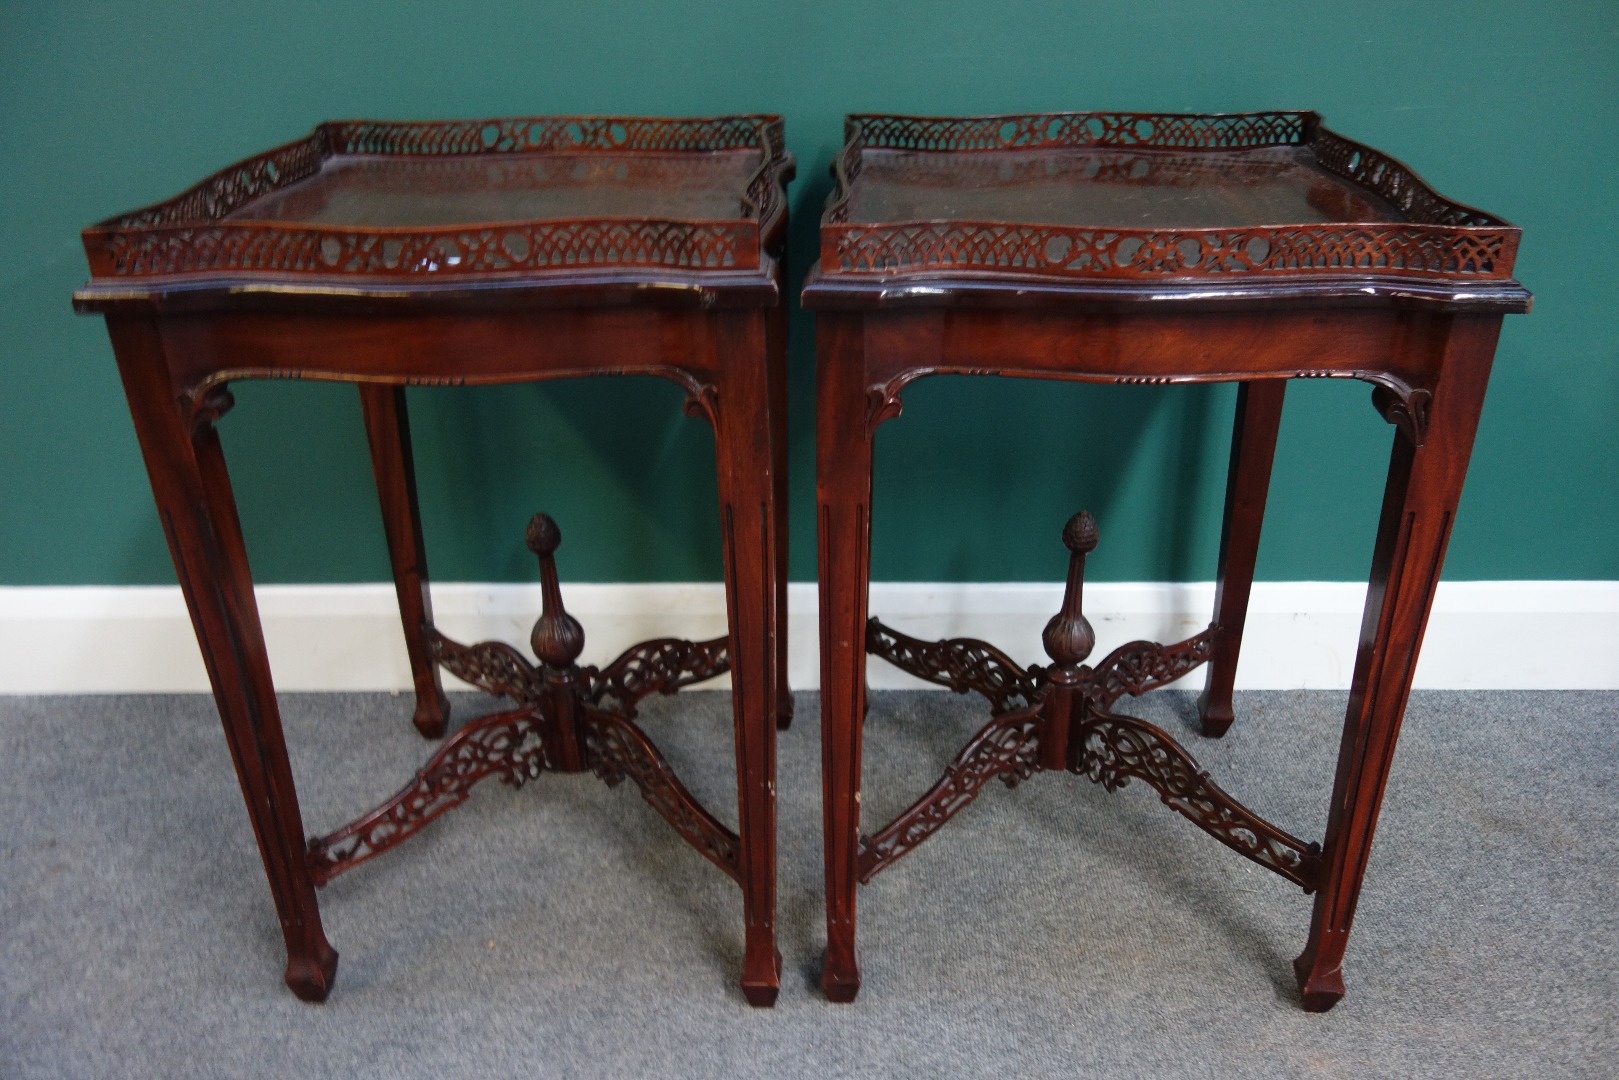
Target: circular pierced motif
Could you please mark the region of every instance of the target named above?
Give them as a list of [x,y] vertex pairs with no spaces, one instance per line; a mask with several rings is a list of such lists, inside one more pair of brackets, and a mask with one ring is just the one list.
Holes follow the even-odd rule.
[[[833,166],[838,183],[822,226],[822,266],[826,273],[883,275],[926,271],[999,272],[1052,277],[1150,280],[1342,273],[1509,279],[1520,231],[1489,215],[1442,198],[1400,162],[1326,130],[1313,112],[1216,115],[1077,113],[970,118],[850,117],[847,143]],[[1256,183],[1287,164],[1261,156],[1238,161],[1232,152],[1297,146],[1319,166],[1392,205],[1404,220],[1180,229],[1101,228],[956,219],[864,222],[850,221],[850,194],[868,150],[907,151],[907,183],[979,189],[1021,184],[1058,165],[1040,155],[1007,155],[1006,151],[1076,148],[1100,149],[1075,182],[1197,186],[1213,171],[1226,179],[1251,175]],[[1148,158],[1126,150],[1183,150]]]
[[[621,268],[642,266],[692,271],[745,270],[759,268],[762,242],[774,242],[785,216],[784,180],[789,168],[778,119],[764,115],[686,120],[595,117],[559,117],[415,123],[339,122],[322,125],[310,136],[225,169],[171,200],[88,228],[83,236],[93,272],[97,277],[252,272],[291,274],[410,276],[515,273],[588,267]],[[391,157],[429,161],[442,168],[446,159],[543,151],[689,154],[757,150],[759,163],[736,192],[735,212],[714,220],[613,217],[541,220],[485,227],[403,228],[338,227],[251,220],[253,200],[313,176],[333,156]],[[498,186],[502,171],[484,168],[476,182]],[[523,179],[522,158],[513,158],[512,178]],[[680,161],[659,161],[655,167],[676,171]]]

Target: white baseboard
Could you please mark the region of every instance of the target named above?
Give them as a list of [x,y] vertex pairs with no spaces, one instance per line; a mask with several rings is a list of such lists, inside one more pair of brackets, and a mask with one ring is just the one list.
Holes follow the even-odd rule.
[[[0,587],[0,693],[206,692],[207,679],[178,587]],[[1619,581],[1442,582],[1416,677],[1418,687],[1469,689],[1619,688]],[[411,687],[390,584],[260,586],[257,595],[278,689],[286,691],[395,690]],[[1255,584],[1237,682],[1239,688],[1346,688],[1352,671],[1365,585],[1350,583],[1269,582]],[[1009,583],[873,584],[870,610],[895,628],[925,639],[970,635],[996,643],[1021,662],[1045,662],[1038,635],[1060,600],[1061,585]],[[654,636],[711,637],[725,632],[725,605],[719,584],[565,584],[565,601],[587,630],[584,663],[603,663],[629,644]],[[1180,640],[1208,624],[1213,584],[1095,583],[1086,585],[1086,608],[1099,637],[1095,657],[1130,639]],[[457,640],[501,639],[524,646],[541,600],[537,585],[445,583],[432,586],[437,625]],[[789,679],[796,690],[819,685],[816,587],[806,583],[790,586]],[[876,689],[927,686],[873,659],[869,681]]]

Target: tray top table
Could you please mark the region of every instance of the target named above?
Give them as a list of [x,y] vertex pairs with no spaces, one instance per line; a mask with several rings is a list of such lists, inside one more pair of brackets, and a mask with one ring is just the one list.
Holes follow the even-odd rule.
[[[1041,770],[1072,770],[1114,790],[1137,778],[1220,842],[1316,895],[1310,933],[1295,967],[1304,1008],[1324,1011],[1343,996],[1341,965],[1385,783],[1476,427],[1503,315],[1528,310],[1531,297],[1511,275],[1520,231],[1492,215],[1443,199],[1395,159],[1328,131],[1314,112],[1230,115],[1076,113],[963,118],[851,115],[803,302],[817,311],[817,457],[828,944],[822,987],[833,1000],[851,1001],[861,986],[855,944],[855,889],[929,837],[995,778],[1011,786]],[[1023,667],[990,644],[964,639],[927,643],[868,618],[872,446],[876,427],[901,413],[903,387],[927,374],[998,375],[1111,383],[1237,382],[1239,387],[1213,618],[1209,628],[1181,643],[1131,642],[1090,666],[1094,635],[1081,607],[1085,555],[1099,543],[1098,524],[1082,511],[1062,531],[1071,558],[1064,605],[1044,630],[1051,666]],[[1374,406],[1396,429],[1355,671],[1324,840],[1309,843],[1258,816],[1221,790],[1165,730],[1114,710],[1118,702],[1210,666],[1200,711],[1204,734],[1218,737],[1232,724],[1232,690],[1286,382],[1316,376],[1370,382]],[[897,818],[868,834],[860,830],[861,734],[868,651],[923,679],[986,698],[992,716],[931,789]]]
[[[92,280],[74,296],[77,310],[104,314],[166,535],[198,635],[285,937],[288,985],[304,1000],[325,999],[338,959],[323,933],[314,887],[404,840],[492,775],[515,787],[545,771],[592,771],[611,784],[628,777],[679,834],[742,886],[745,930],[742,989],[754,1005],[774,1002],[781,968],[774,937],[775,729],[791,717],[785,674],[785,336],[781,257],[792,163],[775,116],[701,118],[559,117],[412,123],[341,121],[223,170],[173,199],[84,230]],[[613,374],[656,374],[685,388],[688,411],[714,426],[730,633],[703,643],[664,638],[636,645],[602,669],[578,666],[585,633],[563,608],[554,557],[562,534],[543,513],[529,523],[526,542],[539,558],[545,605],[531,640],[538,665],[502,642],[461,645],[434,629],[403,388]],[[243,540],[216,427],[231,404],[229,381],[288,377],[358,382],[417,696],[415,726],[430,739],[444,735],[447,709],[439,667],[516,706],[460,727],[392,799],[344,827],[306,841],[262,637]],[[694,800],[635,722],[637,700],[732,672],[740,828],[734,833]]]

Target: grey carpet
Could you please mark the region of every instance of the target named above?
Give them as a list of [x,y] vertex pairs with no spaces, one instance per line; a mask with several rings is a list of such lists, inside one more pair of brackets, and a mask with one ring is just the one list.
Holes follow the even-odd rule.
[[[822,939],[816,697],[801,694],[797,725],[780,740],[780,932],[785,984],[774,1011],[749,1010],[734,985],[740,961],[740,895],[726,878],[684,845],[627,786],[610,790],[591,777],[544,777],[518,793],[493,783],[402,848],[339,879],[321,894],[328,935],[342,954],[336,991],[324,1006],[301,1005],[280,985],[280,937],[211,701],[201,696],[0,699],[0,1075],[100,1077],[686,1076],[1613,1077],[1619,1042],[1612,1006],[1619,949],[1616,693],[1423,693],[1413,696],[1345,969],[1350,996],[1324,1017],[1301,1012],[1288,970],[1309,921],[1309,898],[1204,836],[1138,783],[1112,796],[1078,777],[1039,775],[1013,793],[994,785],[941,834],[861,890],[864,990],[854,1006],[829,1006],[813,987]],[[1191,696],[1167,691],[1130,705],[1181,736],[1227,789],[1305,837],[1320,836],[1344,695],[1327,691],[1241,694],[1237,727],[1221,742],[1190,733]],[[308,827],[324,832],[389,793],[428,753],[408,723],[408,699],[377,695],[289,695],[283,705]],[[877,694],[867,736],[867,821],[887,818],[927,784],[982,716],[975,703],[946,694]],[[645,723],[691,788],[732,823],[728,696],[710,693],[650,703]],[[458,697],[461,719],[484,706]]]

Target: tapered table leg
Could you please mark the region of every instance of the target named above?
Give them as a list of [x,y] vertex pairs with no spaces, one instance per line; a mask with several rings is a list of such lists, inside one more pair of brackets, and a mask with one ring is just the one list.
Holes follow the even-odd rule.
[[860,825],[861,739],[866,704],[865,651],[869,577],[872,440],[865,389],[865,361],[861,319],[824,312],[817,318],[817,478],[821,657],[821,698],[824,840],[828,940],[821,985],[829,1000],[849,1003],[858,993],[861,979],[855,945],[857,879]]
[[777,527],[772,366],[758,362],[765,352],[766,316],[761,312],[739,312],[717,318],[715,367],[718,373],[714,423],[729,626],[739,807],[740,875],[744,897],[745,949],[741,987],[750,1004],[772,1006],[779,990],[781,960],[775,944],[775,806],[777,691]]
[[1233,721],[1233,687],[1252,583],[1286,385],[1285,379],[1247,381],[1239,385],[1223,520],[1213,620],[1216,630],[1208,667],[1206,687],[1198,702],[1203,734],[1217,738],[1225,733]]
[[1324,865],[1306,948],[1294,965],[1305,1009],[1324,1012],[1344,995],[1342,963],[1397,738],[1473,442],[1500,324],[1497,318],[1456,318],[1443,345],[1446,354],[1435,367],[1444,374],[1433,394],[1425,438],[1419,448],[1405,429],[1396,435],[1379,526],[1356,663],[1323,850]]
[[235,506],[214,422],[230,405],[229,393],[219,387],[195,411],[186,403],[176,406],[159,332],[152,320],[108,315],[107,323],[160,517],[210,677],[224,729],[266,871],[287,949],[286,984],[306,1001],[323,1001],[333,984],[338,956],[325,937],[304,851],[304,833]]
[[777,725],[781,731],[790,726],[795,709],[787,675],[788,641],[788,373],[787,365],[788,325],[787,307],[784,302],[769,310],[767,362],[770,368],[771,454],[774,484],[773,491],[775,554],[773,569],[775,600],[775,668],[774,679]]
[[429,652],[428,639],[433,620],[404,387],[361,382],[359,392],[406,645],[416,696],[414,724],[424,737],[439,738],[444,733],[449,711],[438,666]]

